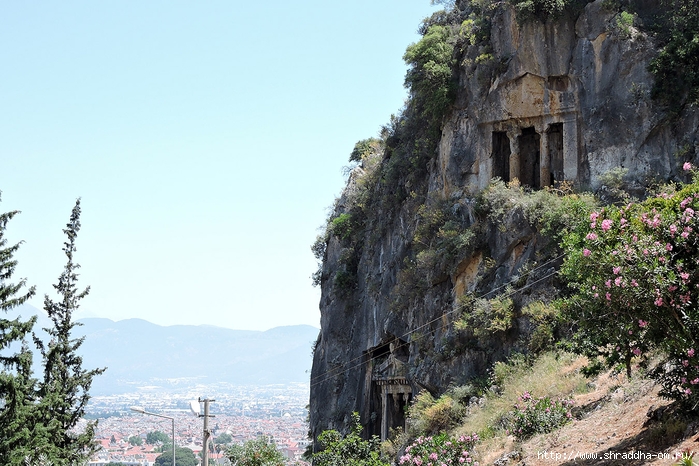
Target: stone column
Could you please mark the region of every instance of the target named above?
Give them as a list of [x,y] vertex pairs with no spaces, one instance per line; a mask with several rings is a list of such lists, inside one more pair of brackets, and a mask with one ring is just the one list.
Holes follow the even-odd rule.
[[519,137],[521,132],[519,128],[512,128],[508,129],[507,133],[510,144],[510,181],[516,178],[520,180],[521,176],[520,165],[520,158]]
[[566,115],[566,118],[563,122],[563,168],[565,180],[573,182],[577,181],[578,171],[578,142],[577,119],[575,114]]
[[539,133],[540,135],[540,187],[542,188],[551,185],[551,175],[550,170],[551,164],[549,146],[549,141],[547,128],[543,127]]
[[388,439],[388,414],[389,416],[388,407],[388,389],[387,385],[382,385],[382,410],[381,433],[381,441]]

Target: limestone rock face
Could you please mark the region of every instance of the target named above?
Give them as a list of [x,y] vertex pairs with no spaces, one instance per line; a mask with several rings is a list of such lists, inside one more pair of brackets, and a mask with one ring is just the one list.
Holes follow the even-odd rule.
[[[652,39],[633,26],[628,33],[618,30],[615,13],[605,10],[601,0],[589,4],[576,18],[563,18],[541,22],[518,23],[513,9],[505,4],[495,13],[491,35],[492,59],[473,46],[465,52],[460,66],[459,85],[455,108],[444,123],[438,151],[429,166],[427,198],[464,199],[475,196],[496,177],[537,188],[568,182],[583,188],[597,189],[611,169],[625,168],[627,186],[641,190],[651,182],[683,179],[681,153],[697,154],[699,113],[692,109],[685,110],[678,120],[669,120],[664,110],[649,97],[654,80],[646,69],[657,51]],[[479,348],[454,344],[459,337],[450,329],[458,297],[477,288],[493,290],[512,281],[547,243],[518,211],[509,212],[500,225],[488,225],[487,241],[459,264],[454,275],[434,278],[430,288],[408,306],[397,310],[392,301],[417,222],[414,211],[405,204],[384,217],[383,225],[368,225],[373,240],[362,249],[356,275],[356,287],[348,292],[339,292],[332,281],[344,251],[342,243],[331,234],[324,259],[321,303],[321,330],[315,351],[311,380],[310,420],[313,437],[330,428],[345,430],[353,411],[359,412],[367,434],[387,435],[389,428],[402,425],[404,405],[423,389],[438,395],[452,383],[462,383],[484,372],[490,364],[516,347],[526,324]],[[529,275],[527,281],[539,283],[530,291],[534,295],[546,294],[554,278],[545,279],[557,263]],[[466,219],[472,213],[466,200],[455,206]],[[346,197],[338,203],[338,212],[342,212]]]
[[[595,189],[599,186],[601,176],[616,167],[628,170],[626,179],[640,186],[652,180],[664,180],[681,177],[678,161],[671,157],[687,144],[696,145],[697,113],[692,111],[679,122],[668,124],[665,113],[650,100],[653,79],[647,70],[649,62],[657,52],[651,39],[633,26],[627,36],[617,29],[615,13],[604,10],[601,1],[588,4],[579,18],[518,24],[511,9],[501,9],[494,18],[491,38],[495,65],[506,70],[491,79],[474,66],[462,67],[459,106],[445,126],[437,170],[433,174],[432,187],[446,192],[464,188],[474,192],[484,188],[494,175],[509,180],[515,178],[530,186],[547,186],[564,180]],[[467,65],[475,59],[472,55],[464,60]]]

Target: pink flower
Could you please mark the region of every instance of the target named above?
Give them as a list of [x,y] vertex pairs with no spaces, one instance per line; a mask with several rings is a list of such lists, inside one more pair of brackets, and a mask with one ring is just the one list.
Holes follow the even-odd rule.
[[687,231],[683,231],[685,232],[681,233],[681,237],[686,238],[684,239],[688,238],[689,234]]
[[617,287],[621,286],[622,284],[622,279],[621,277],[617,277],[614,282]]
[[437,460],[438,456],[437,454],[433,452],[429,455],[429,459],[434,461]]
[[633,351],[632,351],[634,355],[639,356],[641,355],[641,350],[638,348],[634,348]]
[[634,279],[631,280],[631,285],[635,287],[638,287],[639,286],[637,281]]
[[658,297],[654,302],[656,306],[661,306],[663,305],[663,301],[662,297]]
[[699,378],[696,378],[690,382],[693,385],[695,385],[699,384]]
[[611,295],[608,291],[606,294],[606,299],[607,301],[611,301]]
[[621,272],[621,267],[618,266],[613,268],[613,272],[616,276],[617,275]]
[[667,251],[671,251],[673,248],[673,246],[672,245],[668,243],[665,248]]
[[683,360],[682,363],[683,367],[688,367],[689,365],[689,361],[687,360]]
[[689,357],[693,357],[695,353],[695,350],[692,348],[687,351],[688,358]]
[[592,212],[590,215],[590,220],[591,222],[595,222],[599,216],[599,213],[595,212]]
[[638,324],[640,328],[643,328],[647,327],[648,323],[649,322],[639,319]]
[[598,237],[595,233],[591,232],[586,237],[587,240],[593,241],[598,239]]
[[610,229],[613,223],[611,219],[606,219],[602,221],[602,230],[606,232],[607,231]]
[[690,395],[691,395],[692,391],[690,388],[688,388],[684,390],[685,394]]
[[605,282],[605,286],[608,288],[611,288],[611,280],[612,279],[608,280]]
[[585,257],[589,257],[591,255],[591,251],[589,249],[585,248],[583,251],[583,256]]
[[670,225],[669,229],[672,235],[673,233],[673,235],[677,232],[678,228],[676,225],[672,224],[673,225]]
[[683,169],[684,171],[688,171],[692,169],[692,167],[691,163],[687,162],[686,161],[683,165]]

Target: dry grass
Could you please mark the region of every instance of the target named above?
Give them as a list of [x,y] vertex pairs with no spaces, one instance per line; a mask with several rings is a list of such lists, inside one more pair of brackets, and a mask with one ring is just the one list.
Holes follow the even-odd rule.
[[533,396],[566,397],[586,391],[587,379],[577,370],[586,363],[586,358],[566,353],[546,353],[537,359],[532,366],[524,363],[510,364],[497,363],[495,370],[495,378],[502,378],[499,394],[489,394],[482,405],[473,407],[470,413],[464,420],[463,425],[456,430],[456,434],[469,434],[473,432],[478,432],[487,437],[490,431],[497,430],[500,419],[511,410],[520,395],[526,391],[530,392]]
[[587,363],[586,358],[566,353],[544,353],[531,366],[521,361],[507,364],[497,363],[494,369],[494,376],[500,387],[499,393],[489,394],[483,403],[470,409],[469,415],[464,419],[463,424],[453,431],[458,435],[467,435],[477,431],[483,440],[478,448],[481,452],[502,450],[512,443],[512,439],[508,437],[503,421],[507,413],[511,411],[519,396],[527,390],[535,397],[546,396],[553,398],[569,397],[587,391],[587,380],[578,370]]

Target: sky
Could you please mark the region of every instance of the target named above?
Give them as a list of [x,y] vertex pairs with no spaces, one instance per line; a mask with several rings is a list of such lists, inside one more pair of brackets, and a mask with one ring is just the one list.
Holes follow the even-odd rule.
[[310,249],[346,179],[342,170],[356,141],[375,135],[402,106],[407,95],[403,83],[406,67],[402,59],[406,47],[420,38],[416,32],[422,19],[438,9],[427,0],[270,1],[200,1],[1,2],[0,8],[0,211],[21,210],[9,224],[5,235],[10,243],[22,242],[14,281],[23,277],[38,290],[30,304],[42,309],[45,294],[55,298],[52,287],[65,265],[63,230],[77,198],[81,198],[82,214],[76,261],[81,264],[79,285],[92,287],[75,317],[140,318],[161,325],[209,325],[248,330],[265,330],[278,326],[304,324],[319,326],[319,289],[312,286],[310,275],[318,268]]

